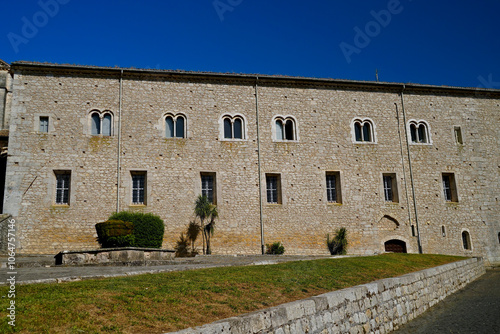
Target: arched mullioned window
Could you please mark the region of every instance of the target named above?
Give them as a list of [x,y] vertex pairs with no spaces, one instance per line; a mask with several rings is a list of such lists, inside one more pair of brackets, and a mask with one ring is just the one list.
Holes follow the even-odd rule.
[[90,114],[91,131],[91,135],[95,135],[110,136],[112,135],[112,119],[113,117],[111,112],[107,111],[101,112],[97,110],[93,110]]
[[185,138],[186,130],[186,119],[184,115],[180,114],[176,115],[168,114],[165,117],[165,137],[170,138]]
[[245,128],[245,122],[242,116],[237,115],[233,116],[229,115],[225,115],[222,117],[223,123],[223,139],[246,139]]
[[410,136],[411,143],[418,144],[429,144],[431,143],[430,138],[430,134],[429,127],[426,121],[420,120],[421,121],[411,120],[408,123],[408,125]]
[[296,122],[294,118],[290,116],[284,117],[280,116],[276,116],[273,121],[274,130],[275,136],[275,140],[280,141],[293,141],[298,140]]
[[353,138],[355,142],[375,142],[375,137],[374,126],[373,122],[369,119],[357,119],[352,120],[352,125],[354,137]]

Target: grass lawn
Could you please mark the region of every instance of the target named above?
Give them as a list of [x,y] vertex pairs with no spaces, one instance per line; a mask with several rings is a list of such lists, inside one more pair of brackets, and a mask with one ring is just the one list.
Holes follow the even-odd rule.
[[385,254],[377,256],[291,262],[272,265],[218,268],[145,275],[54,284],[21,285],[16,287],[16,330],[7,323],[6,310],[10,301],[7,297],[8,286],[0,287],[0,307],[2,314],[0,321],[0,333],[164,333],[198,325],[295,300],[384,278],[396,276],[463,259],[456,256],[404,254]]

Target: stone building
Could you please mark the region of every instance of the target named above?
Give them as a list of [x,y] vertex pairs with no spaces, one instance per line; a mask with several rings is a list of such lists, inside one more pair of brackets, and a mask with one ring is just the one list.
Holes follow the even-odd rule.
[[219,215],[212,243],[213,252],[221,254],[260,254],[264,244],[281,240],[288,254],[328,254],[325,237],[341,227],[347,227],[351,254],[370,254],[388,251],[400,251],[482,256],[493,262],[500,262],[500,131],[500,90],[260,75],[206,73],[13,62],[8,70],[12,79],[12,95],[6,181],[3,211],[16,218],[19,253],[56,253],[62,250],[93,249],[97,247],[94,225],[118,210],[150,212],[160,215],[166,226],[163,247],[172,249],[179,235],[193,218],[194,201],[199,193],[207,194],[219,208]]

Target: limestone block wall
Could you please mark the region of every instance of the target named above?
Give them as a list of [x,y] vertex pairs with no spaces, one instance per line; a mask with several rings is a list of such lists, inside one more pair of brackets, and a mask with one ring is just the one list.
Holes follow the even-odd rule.
[[288,333],[387,333],[392,331],[416,317],[451,294],[461,289],[485,273],[484,265],[481,259],[473,258],[393,278],[385,279],[285,304],[248,314],[219,321],[199,327],[174,332],[178,334],[232,333],[236,334],[265,333],[283,334]]
[[[118,209],[156,213],[166,222],[163,248],[172,249],[179,235],[193,218],[194,201],[201,192],[201,172],[215,175],[216,202],[219,212],[212,248],[215,254],[258,254],[261,250],[261,223],[265,244],[281,240],[288,254],[327,254],[326,235],[341,227],[348,228],[351,254],[371,254],[384,251],[384,242],[391,239],[404,240],[408,252],[417,252],[417,226],[420,233],[423,252],[500,258],[500,205],[498,199],[500,155],[498,142],[500,117],[500,93],[414,85],[407,87],[399,84],[367,83],[240,75],[204,74],[160,71],[14,63],[13,99],[4,211],[14,216],[19,225],[19,253],[57,253],[63,250],[84,250],[98,247],[94,226]],[[60,170],[71,171],[70,205],[55,205],[55,173]],[[90,113],[108,111],[112,116],[112,136],[95,136],[90,133]],[[223,116],[240,117],[244,120],[244,138],[239,140],[224,139]],[[146,173],[146,204],[132,205],[131,175],[136,172]],[[185,138],[165,138],[165,115],[183,116],[186,120]],[[409,141],[408,124],[411,120],[428,124],[429,143],[416,144]],[[373,122],[373,142],[356,142],[353,133],[353,119]],[[294,120],[294,139],[282,141],[276,138],[275,117]],[[266,176],[270,174],[280,176],[280,204],[267,204]],[[446,202],[443,196],[442,173],[453,173],[456,185],[458,202]],[[325,175],[334,171],[339,177],[339,202],[327,202]],[[397,195],[393,202],[384,201],[383,173],[395,175]],[[37,131],[40,116],[49,117],[49,133]],[[462,231],[470,234],[470,249],[463,249]],[[462,144],[456,144],[454,130],[458,126],[462,130]]]

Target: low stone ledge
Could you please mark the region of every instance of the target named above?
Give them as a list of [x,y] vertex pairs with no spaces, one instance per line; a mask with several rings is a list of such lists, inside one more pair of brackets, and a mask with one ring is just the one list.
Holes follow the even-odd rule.
[[222,334],[233,333],[238,334],[277,333],[310,333],[314,334],[325,333],[387,333],[396,329],[419,315],[436,303],[455,292],[485,273],[485,267],[482,259],[473,258],[432,268],[394,278],[389,278],[361,285],[327,293],[321,295],[218,321],[195,328],[190,328],[172,333],[181,334]]
[[147,248],[126,247],[124,248],[109,248],[93,250],[75,251],[62,251],[55,256],[55,261],[56,265],[141,265],[164,264],[170,263],[173,261],[176,251],[163,249]]

